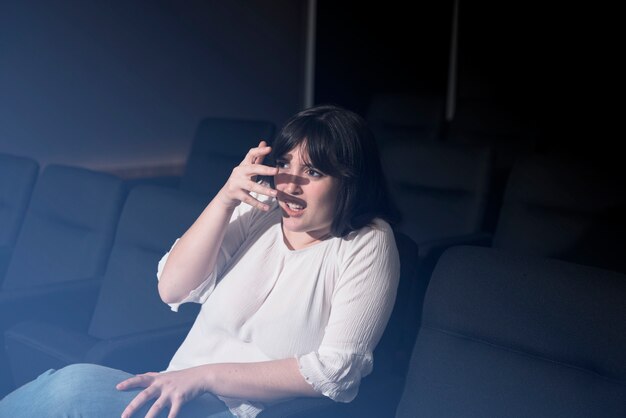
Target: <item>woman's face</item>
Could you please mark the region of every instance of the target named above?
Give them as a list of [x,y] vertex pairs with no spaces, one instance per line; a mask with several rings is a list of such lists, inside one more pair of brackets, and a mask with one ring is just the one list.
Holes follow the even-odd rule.
[[314,240],[310,243],[323,239],[330,233],[338,190],[338,180],[307,164],[308,156],[305,149],[300,145],[287,153],[276,158],[277,167],[280,169],[274,178],[276,188],[278,192],[277,198],[282,212],[283,230],[287,239],[291,242],[293,237],[299,242],[307,242],[307,237]]

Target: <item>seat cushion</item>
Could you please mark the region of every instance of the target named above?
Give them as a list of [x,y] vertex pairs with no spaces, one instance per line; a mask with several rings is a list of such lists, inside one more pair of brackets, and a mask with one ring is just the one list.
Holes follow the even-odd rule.
[[473,247],[455,247],[444,253],[435,269],[425,298],[422,324],[412,356],[410,369],[397,417],[427,416],[432,417],[464,416],[469,417],[501,416],[516,417],[587,417],[592,416],[613,417],[624,416],[626,409],[626,322],[626,277],[618,273],[537,257],[520,256],[496,249]]

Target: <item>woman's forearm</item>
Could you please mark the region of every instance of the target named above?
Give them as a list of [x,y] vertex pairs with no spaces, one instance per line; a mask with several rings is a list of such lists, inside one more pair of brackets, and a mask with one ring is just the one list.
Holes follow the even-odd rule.
[[298,364],[295,358],[251,363],[224,363],[199,366],[204,369],[203,375],[206,380],[206,387],[209,392],[219,396],[260,401],[271,401],[295,397],[321,397],[320,393],[316,392],[300,373]]
[[184,234],[170,253],[163,269],[158,285],[159,293],[165,303],[178,303],[193,290],[199,286],[214,269],[220,247],[224,238],[226,229],[234,208],[224,205],[217,196],[210,203],[190,228]]
[[163,301],[167,303],[178,303],[201,284],[214,269],[220,248],[225,235],[227,226],[235,208],[243,202],[265,211],[269,210],[269,206],[251,196],[250,191],[262,195],[275,197],[277,192],[266,185],[256,183],[253,179],[259,176],[274,176],[277,172],[278,168],[261,165],[264,157],[270,153],[272,149],[262,140],[257,147],[250,150],[240,165],[234,168],[232,173],[226,183],[213,199],[200,216],[183,236],[172,250],[162,272],[159,283],[159,293]]

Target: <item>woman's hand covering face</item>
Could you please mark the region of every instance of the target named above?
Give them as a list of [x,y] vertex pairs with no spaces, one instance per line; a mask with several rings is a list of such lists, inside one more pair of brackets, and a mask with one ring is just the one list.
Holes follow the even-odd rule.
[[219,201],[228,207],[234,208],[243,202],[265,211],[269,210],[269,206],[251,196],[249,192],[254,192],[263,195],[275,198],[277,191],[271,188],[255,181],[257,176],[275,176],[279,170],[275,167],[270,167],[262,164],[263,160],[271,151],[271,147],[268,146],[265,141],[261,141],[258,147],[250,149],[243,160],[238,166],[234,168],[229,178],[216,197]]

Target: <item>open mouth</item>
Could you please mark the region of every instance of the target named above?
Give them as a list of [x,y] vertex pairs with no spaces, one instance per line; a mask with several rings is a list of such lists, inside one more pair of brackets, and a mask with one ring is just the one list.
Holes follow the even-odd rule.
[[304,209],[304,206],[300,204],[290,202],[286,202],[286,204],[291,210],[296,211],[300,211]]
[[290,217],[297,217],[301,215],[304,211],[307,205],[303,202],[285,201],[281,201],[282,205],[281,206],[285,214]]

